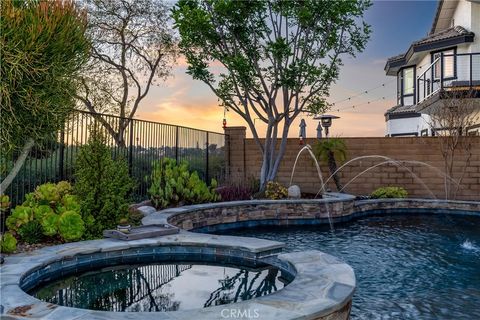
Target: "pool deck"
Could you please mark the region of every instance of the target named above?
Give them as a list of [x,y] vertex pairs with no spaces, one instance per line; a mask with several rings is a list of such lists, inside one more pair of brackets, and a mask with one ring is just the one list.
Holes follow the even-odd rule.
[[[49,319],[54,320],[119,319],[202,320],[223,319],[240,314],[245,317],[259,315],[259,319],[327,319],[333,313],[343,316],[338,319],[347,319],[350,310],[351,300],[355,287],[355,276],[352,268],[334,257],[318,251],[313,251],[279,254],[283,247],[283,243],[261,239],[229,236],[220,236],[194,233],[181,230],[179,234],[154,238],[130,241],[108,239],[85,241],[47,247],[28,253],[7,256],[5,262],[0,268],[1,319]],[[168,259],[188,259],[193,255],[198,259],[211,261],[217,258],[247,259],[265,261],[274,258],[289,268],[295,277],[292,282],[281,290],[269,295],[237,303],[200,309],[170,312],[108,312],[65,307],[43,302],[28,294],[22,289],[33,285],[39,281],[80,265],[89,265],[93,269],[100,262],[115,260],[119,262],[138,258],[140,262],[146,257],[151,257],[155,255],[162,256]]]

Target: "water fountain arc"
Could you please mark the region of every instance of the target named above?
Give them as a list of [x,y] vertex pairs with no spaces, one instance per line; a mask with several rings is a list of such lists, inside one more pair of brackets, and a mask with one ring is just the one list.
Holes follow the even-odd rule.
[[301,148],[296,157],[293,168],[292,169],[291,177],[289,185],[290,187],[292,184],[294,175],[297,163],[300,156],[305,150],[307,150],[309,154],[314,161],[317,171],[321,185],[321,189],[322,193],[325,193],[324,183],[322,173],[318,161],[313,153],[311,146],[308,144]]
[[[447,174],[444,173],[437,168],[427,163],[419,161],[411,160],[397,160],[386,156],[378,155],[366,155],[362,156],[356,157],[348,161],[342,165],[325,180],[325,185],[331,180],[333,176],[345,167],[353,162],[365,159],[369,159],[373,158],[378,159],[383,159],[390,162],[394,164],[398,167],[401,167],[405,169],[418,181],[432,193],[430,189],[425,184],[421,178],[414,174],[412,170],[405,166],[403,163],[420,165],[425,166],[435,171],[439,175],[445,179],[447,179],[459,186],[459,182],[454,179]],[[319,191],[316,195],[320,194],[320,189]],[[325,188],[322,186],[321,190]]]
[[[399,165],[396,161],[392,161],[388,160],[377,164],[366,169],[361,172],[354,177],[346,184],[345,184],[339,192],[341,192],[351,183],[359,177],[369,171],[386,164],[393,164],[397,166]],[[434,194],[423,181],[421,178],[420,178],[414,173],[406,167],[404,166],[400,166],[406,169],[410,172],[414,179],[418,180],[422,185],[430,194],[432,198],[436,199],[436,196]]]

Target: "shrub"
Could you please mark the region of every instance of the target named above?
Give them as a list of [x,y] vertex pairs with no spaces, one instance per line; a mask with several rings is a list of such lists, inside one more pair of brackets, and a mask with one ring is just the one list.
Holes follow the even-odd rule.
[[43,204],[48,205],[52,203],[52,202],[57,203],[60,199],[61,198],[56,186],[54,183],[46,183],[44,184],[39,186],[35,189],[34,196],[36,200],[39,204]]
[[181,204],[189,204],[210,202],[217,201],[219,197],[214,190],[217,186],[216,180],[212,178],[210,187],[203,181],[199,177],[197,172],[190,173],[187,162],[182,161],[178,165],[174,159],[166,158],[154,163],[151,178],[152,183],[148,191],[151,197],[152,203],[158,208],[164,208]]
[[82,217],[86,225],[86,238],[93,238],[100,237],[104,229],[111,229],[115,228],[118,220],[128,214],[129,194],[134,185],[133,181],[130,177],[128,171],[128,166],[125,160],[120,158],[113,160],[110,148],[106,144],[106,138],[99,128],[94,129],[90,133],[90,137],[88,143],[81,148],[78,154],[75,166],[75,173],[76,183],[74,189],[76,194],[81,201],[81,211]]
[[250,200],[252,197],[252,192],[250,188],[244,186],[238,185],[229,185],[227,186],[223,186],[219,188],[216,190],[220,197],[221,202],[222,201],[229,201]]
[[404,188],[400,187],[381,187],[372,192],[371,195],[372,198],[406,198],[408,195],[408,193]]
[[51,213],[47,213],[43,218],[41,222],[43,233],[46,236],[52,236],[56,235],[58,231],[58,227],[59,215],[56,214],[52,212]]
[[15,237],[9,232],[7,232],[0,236],[0,251],[4,253],[11,253],[15,251],[16,249],[17,241]]
[[[49,183],[44,184],[37,187],[34,192],[27,194],[24,203],[15,207],[12,211],[11,215],[6,219],[6,224],[12,235],[16,235],[22,240],[28,243],[35,243],[41,241],[44,237],[48,237],[53,240],[59,237],[64,241],[78,240],[78,230],[73,237],[71,232],[65,231],[67,227],[63,227],[64,232],[60,232],[60,214],[68,212],[76,215],[81,219],[80,212],[81,207],[77,197],[71,194],[72,188],[68,182],[62,181],[57,184]],[[84,227],[84,221],[78,222],[75,224],[83,226],[77,229],[82,230],[80,237],[83,235]],[[68,218],[71,220],[76,218]]]
[[0,195],[0,212],[7,212],[10,207],[10,200],[8,195]]
[[18,206],[16,206],[12,211],[11,215],[6,219],[6,225],[9,230],[14,231],[18,231],[21,226],[26,224],[33,219],[33,211],[31,207],[27,207],[22,205]]
[[81,239],[83,235],[85,230],[85,226],[83,221],[81,215],[73,211],[65,211],[60,217],[58,221],[58,226],[59,232],[63,239],[67,241],[73,241]]
[[269,199],[275,200],[278,199],[286,198],[288,195],[288,189],[283,186],[280,183],[272,181],[268,181],[267,184],[265,192],[265,196]]
[[29,244],[32,244],[37,243],[41,241],[43,237],[43,231],[42,226],[38,220],[31,220],[18,229],[18,233],[23,241],[24,241]]
[[33,210],[34,214],[34,219],[41,221],[42,221],[44,216],[50,213],[54,213],[53,209],[50,206],[46,205],[41,205],[37,207],[36,206]]

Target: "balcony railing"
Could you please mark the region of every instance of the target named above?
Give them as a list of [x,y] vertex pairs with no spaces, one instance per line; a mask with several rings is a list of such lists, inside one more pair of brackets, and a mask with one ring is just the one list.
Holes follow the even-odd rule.
[[417,84],[416,89],[417,99],[417,103],[420,103],[442,90],[459,90],[480,89],[480,52],[476,53],[467,53],[447,54],[441,53],[426,70],[417,77]]

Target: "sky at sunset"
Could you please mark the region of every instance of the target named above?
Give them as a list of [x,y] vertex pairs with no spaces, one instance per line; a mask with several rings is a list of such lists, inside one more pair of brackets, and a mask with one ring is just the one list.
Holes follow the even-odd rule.
[[[365,51],[354,58],[345,58],[338,82],[331,87],[329,102],[337,102],[385,83],[385,86],[350,100],[337,103],[328,113],[342,117],[335,121],[331,130],[331,136],[384,136],[385,132],[384,112],[395,104],[395,77],[386,77],[383,69],[387,58],[405,52],[412,42],[426,36],[431,26],[437,3],[436,1],[376,1],[365,15],[365,19],[372,27],[373,33]],[[186,65],[183,59],[179,59],[172,76],[165,83],[153,88],[137,112],[136,118],[186,126],[218,132],[222,132],[223,109],[218,106],[217,98],[203,82],[194,80],[186,73]],[[247,125],[231,110],[227,115],[228,126]],[[311,137],[316,136],[317,122],[308,117],[303,117],[307,122],[307,136]],[[298,125],[302,117],[298,117],[290,130],[290,137],[296,137],[299,133]],[[263,124],[257,121],[260,132]]]

